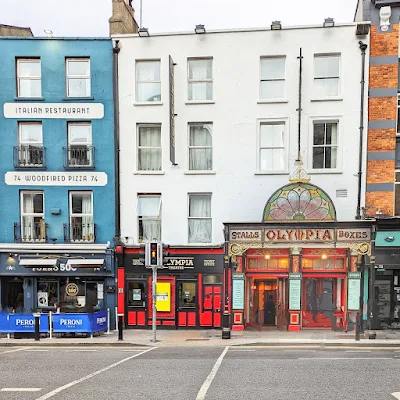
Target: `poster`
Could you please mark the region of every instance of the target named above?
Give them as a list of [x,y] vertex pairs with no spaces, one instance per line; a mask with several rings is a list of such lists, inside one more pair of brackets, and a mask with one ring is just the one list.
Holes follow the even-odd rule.
[[349,273],[348,276],[348,301],[347,306],[348,310],[359,310],[360,308],[360,298],[361,278],[361,274],[359,273]]
[[157,282],[156,285],[156,307],[157,311],[166,312],[170,312],[171,310],[171,303],[170,299],[171,291],[171,284],[168,282]]
[[233,277],[232,284],[232,309],[237,310],[243,310],[244,308],[244,274],[233,274],[232,279]]
[[289,274],[289,310],[301,310],[301,274]]
[[38,307],[48,307],[48,293],[46,292],[38,292],[37,295],[37,299]]
[[138,289],[133,289],[133,296],[132,300],[135,301],[140,301],[141,299],[141,290],[140,288]]

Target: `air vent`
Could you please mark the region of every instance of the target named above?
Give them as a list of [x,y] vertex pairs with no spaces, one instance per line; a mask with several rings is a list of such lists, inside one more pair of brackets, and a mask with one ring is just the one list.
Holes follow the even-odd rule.
[[347,189],[337,189],[336,192],[336,197],[339,198],[346,198],[347,196]]

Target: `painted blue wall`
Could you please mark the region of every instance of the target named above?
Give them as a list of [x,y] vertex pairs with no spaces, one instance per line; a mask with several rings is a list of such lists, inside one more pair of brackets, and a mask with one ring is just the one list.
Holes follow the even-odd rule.
[[[44,190],[45,221],[48,225],[47,238],[58,238],[57,243],[63,243],[63,223],[69,223],[69,208],[68,191],[73,190],[93,190],[94,222],[96,226],[96,243],[111,241],[115,233],[114,196],[114,130],[112,68],[112,43],[110,39],[2,38],[0,42],[0,101],[1,105],[0,122],[0,217],[1,224],[0,243],[14,242],[14,222],[20,222],[20,190]],[[104,119],[92,119],[92,142],[95,149],[95,172],[106,172],[109,183],[104,187],[91,187],[11,186],[5,185],[4,176],[7,171],[15,171],[13,161],[13,147],[18,144],[18,119],[4,119],[3,104],[13,102],[18,106],[21,102],[26,103],[30,101],[16,99],[16,57],[40,57],[41,61],[43,107],[47,103],[61,103],[65,105],[72,103],[102,103],[104,107]],[[46,171],[64,171],[63,160],[63,146],[67,146],[67,119],[42,119],[43,144],[46,149]],[[66,99],[65,57],[90,57],[91,81],[91,99]],[[61,215],[51,215],[50,208],[61,208]]]

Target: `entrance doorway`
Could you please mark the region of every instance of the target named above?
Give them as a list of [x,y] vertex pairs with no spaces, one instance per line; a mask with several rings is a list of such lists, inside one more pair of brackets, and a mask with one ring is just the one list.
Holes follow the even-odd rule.
[[12,278],[1,278],[1,307],[2,311],[9,312],[15,312],[20,313],[24,311],[24,298],[23,279],[21,278],[16,277]]
[[277,325],[276,317],[277,315],[277,299],[278,295],[277,290],[277,280],[263,280],[254,279],[251,288],[253,299],[250,304],[250,321],[254,324],[260,327],[261,326],[272,327]]

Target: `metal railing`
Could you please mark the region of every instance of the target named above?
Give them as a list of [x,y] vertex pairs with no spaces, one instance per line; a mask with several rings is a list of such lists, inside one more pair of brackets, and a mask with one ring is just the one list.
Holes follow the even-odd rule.
[[93,169],[95,166],[95,149],[93,146],[79,145],[74,146],[63,147],[64,157],[64,168],[69,169],[82,168],[89,169]]
[[94,243],[96,240],[96,224],[92,223],[71,223],[67,224],[64,224],[64,242],[69,243],[67,242],[80,243]]
[[36,222],[24,223],[23,224],[15,222],[14,225],[14,242],[47,242],[47,224],[42,219],[40,222]]
[[41,168],[45,167],[45,149],[43,146],[23,145],[14,146],[13,151],[14,168]]

